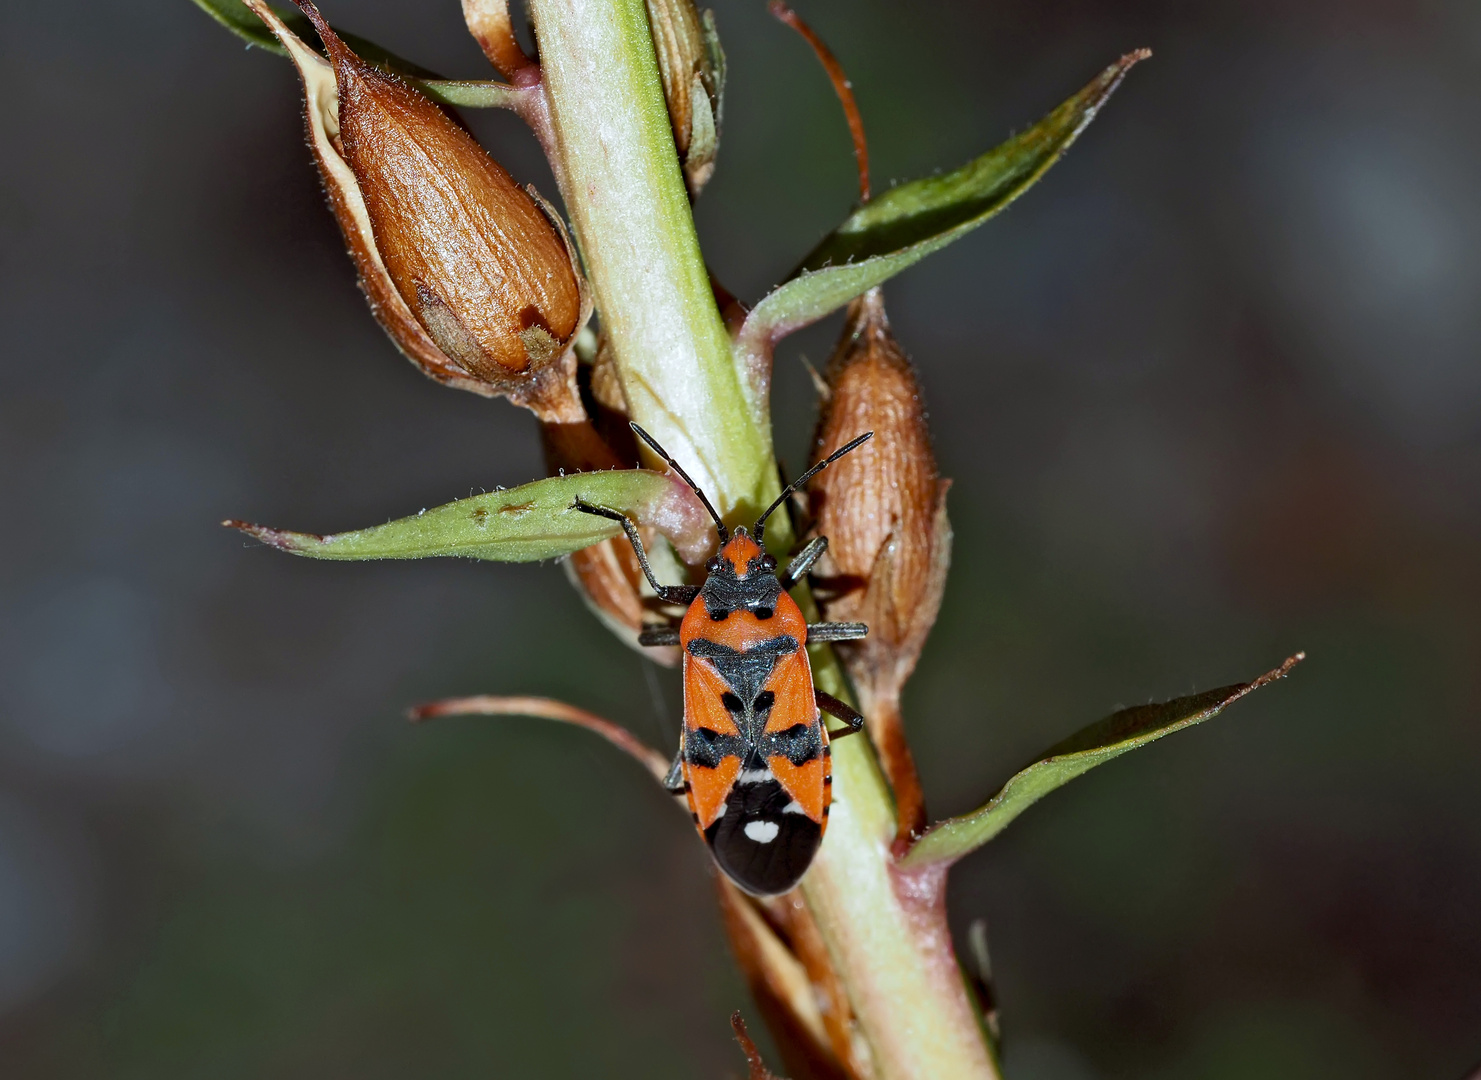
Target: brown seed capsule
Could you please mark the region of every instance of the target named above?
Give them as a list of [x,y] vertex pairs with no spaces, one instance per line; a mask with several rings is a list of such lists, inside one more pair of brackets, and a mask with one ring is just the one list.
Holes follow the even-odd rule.
[[710,10],[700,14],[691,0],[647,0],[646,4],[666,101],[679,155],[691,197],[697,197],[714,172],[722,108],[726,64]]
[[[591,611],[621,640],[650,659],[665,666],[675,666],[681,657],[677,647],[641,647],[637,639],[645,624],[663,622],[663,607],[647,582],[631,546],[623,536],[576,551],[563,561],[567,576]],[[590,420],[577,423],[542,423],[542,437],[549,472],[582,472],[618,468],[633,468],[637,463],[637,450],[629,437],[625,455],[613,449]],[[638,526],[646,548],[660,568],[670,548],[655,528]],[[671,577],[679,568],[670,566]]]
[[581,368],[583,390],[590,389],[590,398],[586,405],[595,427],[602,439],[625,463],[625,467],[633,467],[641,462],[636,438],[630,426],[631,412],[621,381],[614,352],[607,337],[600,334],[590,366]]
[[311,142],[333,207],[375,315],[401,349],[431,378],[487,395],[505,394],[547,419],[571,421],[581,417],[568,345],[590,310],[569,244],[555,215],[524,190],[444,111],[403,81],[364,62],[337,37],[309,2],[299,4],[317,28],[331,59],[327,64],[295,37],[261,0],[246,1],[284,43],[304,79]]
[[864,621],[871,629],[866,640],[839,645],[839,653],[860,695],[862,709],[895,792],[902,840],[924,827],[924,810],[917,777],[900,721],[900,694],[916,663],[939,608],[950,555],[951,531],[944,508],[948,482],[939,478],[915,371],[891,332],[879,288],[851,303],[842,337],[825,373],[828,391],[813,453],[818,461],[864,430],[874,430],[874,438],[819,475],[808,488],[816,532],[829,540],[828,553],[820,564],[819,598],[828,621]]

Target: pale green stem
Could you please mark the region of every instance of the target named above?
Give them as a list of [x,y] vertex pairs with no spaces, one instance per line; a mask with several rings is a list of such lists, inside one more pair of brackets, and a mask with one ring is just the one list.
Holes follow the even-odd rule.
[[759,430],[746,409],[727,333],[711,290],[674,145],[643,0],[531,0],[527,7],[535,23],[555,151],[559,158],[564,200],[590,279],[603,330],[613,350],[632,415],[680,461],[728,517],[740,522],[756,512],[766,495],[776,491],[769,433]]
[[[744,523],[778,486],[765,410],[748,404],[730,342],[711,291],[671,133],[643,0],[528,0],[537,35],[549,116],[547,143],[608,338],[634,415],[704,486],[726,517]],[[942,878],[901,875],[889,854],[895,831],[892,801],[867,740],[856,738],[839,743],[834,760],[834,806],[824,847],[804,881],[803,896],[815,916],[874,1058],[877,1080],[995,1080],[997,1074],[957,968],[944,916]],[[833,694],[847,693],[840,670],[827,647],[813,650],[817,683]],[[767,537],[778,545],[790,542],[790,531],[779,518]]]
[[[945,918],[945,867],[923,874],[901,874],[890,851],[896,832],[893,801],[869,742],[857,737],[833,743],[833,802],[825,844],[800,887],[848,991],[851,1005],[872,1048],[879,1078],[995,1080],[998,1075],[974,1006],[967,996]],[[827,692],[847,697],[846,681],[830,647],[810,649],[816,683]]]

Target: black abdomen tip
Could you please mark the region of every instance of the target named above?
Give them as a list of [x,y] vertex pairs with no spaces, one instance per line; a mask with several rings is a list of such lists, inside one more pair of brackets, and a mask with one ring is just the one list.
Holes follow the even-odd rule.
[[717,864],[740,888],[755,895],[767,896],[781,894],[795,887],[814,859],[822,839],[822,826],[797,809],[792,799],[773,778],[759,783],[736,784],[727,799],[725,811],[704,833]]

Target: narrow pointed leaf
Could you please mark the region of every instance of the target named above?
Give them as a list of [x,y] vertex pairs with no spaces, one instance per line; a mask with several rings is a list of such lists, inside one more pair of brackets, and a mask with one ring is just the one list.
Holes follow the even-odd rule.
[[421,79],[414,84],[427,96],[440,104],[468,108],[514,108],[525,91],[505,83],[494,81]]
[[940,822],[929,829],[900,862],[905,870],[957,860],[988,842],[1033,803],[1064,784],[1103,763],[1177,731],[1205,721],[1254,690],[1285,676],[1305,655],[1299,652],[1279,667],[1250,682],[1236,684],[1163,703],[1150,704],[1126,709],[1087,727],[1052,748],[1032,764],[1015,774],[987,804],[970,814]]
[[[217,21],[249,44],[286,57],[288,53],[258,17],[239,0],[194,0],[196,5]],[[366,39],[341,31],[336,26],[335,32],[358,54],[371,63],[417,80],[441,80],[438,74],[397,55]],[[318,38],[309,20],[299,12],[275,9],[282,20],[296,35],[307,42],[317,42]]]
[[224,522],[279,550],[314,558],[338,560],[408,559],[455,555],[491,561],[522,562],[557,558],[621,534],[618,523],[572,508],[577,500],[624,512],[639,522],[655,526],[673,542],[683,556],[697,560],[713,541],[713,529],[703,510],[688,489],[663,475],[643,470],[616,470],[555,477],[461,500],[374,527],[340,534],[321,535],[274,529],[235,520]]
[[1099,111],[1133,65],[1151,54],[1143,49],[1123,57],[1033,127],[951,173],[899,185],[858,209],[805,259],[793,278],[765,297],[750,314],[741,337],[775,340],[820,318],[962,236],[1004,209],[1058,160]]

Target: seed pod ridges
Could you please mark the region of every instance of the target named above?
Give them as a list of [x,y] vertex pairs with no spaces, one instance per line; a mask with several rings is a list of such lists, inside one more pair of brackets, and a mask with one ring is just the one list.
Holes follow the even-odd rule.
[[938,613],[949,560],[952,533],[944,508],[949,481],[941,481],[931,446],[926,414],[914,368],[891,332],[879,288],[851,303],[842,336],[824,375],[828,388],[812,457],[819,461],[861,430],[874,430],[874,438],[818,476],[808,487],[814,531],[829,538],[829,551],[819,565],[818,599],[828,620],[867,622],[871,631],[866,639],[836,646],[857,691],[883,764],[895,790],[902,838],[924,826],[924,813],[915,772],[901,726],[899,699]]

